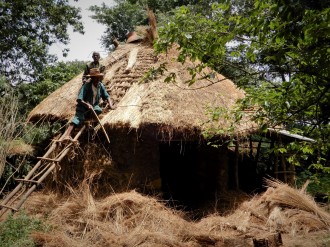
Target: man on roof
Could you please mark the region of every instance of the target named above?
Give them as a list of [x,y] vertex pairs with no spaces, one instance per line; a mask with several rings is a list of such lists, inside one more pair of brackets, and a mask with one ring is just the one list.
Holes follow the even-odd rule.
[[89,63],[87,63],[83,73],[82,80],[83,84],[85,84],[86,83],[88,78],[87,77],[90,73],[90,69],[94,68],[98,68],[102,74],[105,70],[105,66],[102,65],[99,60],[100,60],[100,53],[95,51],[94,51],[92,55],[93,61]]
[[96,115],[102,113],[102,109],[99,104],[101,99],[107,102],[106,106],[113,110],[115,108],[113,105],[109,95],[104,85],[101,81],[105,75],[97,68],[91,68],[89,73],[85,78],[90,78],[90,83],[84,83],[79,92],[77,100],[76,113],[74,117],[70,123],[69,126],[64,134],[64,139],[70,139],[72,130],[76,127],[80,126],[85,120],[90,115],[91,111],[95,111]]

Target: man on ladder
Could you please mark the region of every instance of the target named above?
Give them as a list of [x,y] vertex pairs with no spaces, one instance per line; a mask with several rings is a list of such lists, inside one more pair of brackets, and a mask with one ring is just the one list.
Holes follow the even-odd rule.
[[63,140],[71,140],[71,133],[75,127],[79,127],[83,123],[90,113],[95,113],[97,120],[99,120],[97,116],[102,112],[102,108],[99,106],[100,100],[107,101],[107,105],[111,110],[115,109],[103,83],[101,81],[103,78],[104,74],[100,72],[99,68],[91,68],[89,74],[85,77],[90,78],[90,82],[84,83],[79,92],[77,100],[76,113],[74,117],[70,123],[67,129],[63,135]]
[[[100,71],[98,68],[92,68],[87,76],[92,79],[90,82],[83,85],[80,90],[77,101],[76,114],[65,132],[60,139],[61,141],[65,138],[72,141],[63,148],[61,152],[52,155],[58,146],[58,142],[54,141],[46,153],[41,157],[37,157],[39,160],[35,166],[31,169],[24,179],[16,179],[19,183],[0,203],[0,218],[9,210],[18,211],[28,197],[44,180],[56,167],[59,162],[66,156],[72,147],[74,142],[77,141],[86,126],[82,127],[72,140],[71,133],[74,128],[82,124],[89,113],[92,113],[99,123],[101,123],[97,115],[101,113],[103,109],[99,106],[100,98],[107,102],[110,109],[115,109],[111,102],[110,97],[101,81],[104,75]],[[102,125],[101,126],[110,144],[110,141]],[[23,185],[28,184],[28,187]]]

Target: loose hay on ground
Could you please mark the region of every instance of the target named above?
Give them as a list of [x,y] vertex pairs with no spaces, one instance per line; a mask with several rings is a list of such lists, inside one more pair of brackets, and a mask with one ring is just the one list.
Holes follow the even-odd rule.
[[[183,212],[167,208],[162,202],[155,198],[142,195],[134,191],[111,195],[99,200],[95,200],[86,185],[81,187],[82,189],[69,198],[63,198],[54,204],[54,200],[50,200],[53,204],[54,209],[49,212],[50,208],[44,208],[48,213],[48,222],[55,227],[51,233],[34,233],[33,237],[40,246],[119,246],[222,246],[230,247],[237,246],[253,246],[251,238],[265,238],[270,237],[279,232],[285,235],[285,246],[296,246],[293,240],[303,238],[312,246],[327,246],[317,244],[330,243],[330,239],[323,238],[330,233],[328,218],[329,214],[318,207],[308,195],[301,190],[294,189],[276,181],[269,182],[270,188],[263,194],[241,204],[242,205],[230,214],[221,216],[216,214],[210,215],[197,222],[186,220]],[[38,203],[42,203],[41,196],[38,201],[32,197],[32,201],[27,206],[38,207]],[[298,202],[297,197],[301,200],[299,206],[292,202]],[[308,237],[311,233],[314,237],[309,241]]]
[[[145,243],[163,244],[163,246],[180,246],[190,231],[194,231],[193,227],[180,216],[180,212],[175,211],[166,207],[155,199],[141,195],[134,191],[120,194],[115,194],[95,202],[89,192],[84,192],[85,195],[75,196],[59,204],[57,208],[50,214],[49,218],[52,225],[58,226],[58,233],[54,231],[54,238],[58,234],[68,236],[75,241],[88,246],[95,245],[97,241],[98,246],[107,246],[116,243],[117,246],[136,246]],[[40,235],[38,241],[40,242],[43,235]],[[51,241],[45,241],[46,245]]]

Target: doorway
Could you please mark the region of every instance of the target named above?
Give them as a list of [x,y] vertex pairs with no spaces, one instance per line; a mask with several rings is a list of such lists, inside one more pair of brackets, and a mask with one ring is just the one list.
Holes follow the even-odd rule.
[[161,183],[163,194],[165,199],[170,200],[179,204],[189,205],[193,205],[196,198],[197,188],[197,183],[198,183],[196,171],[197,165],[197,145],[192,142],[171,142],[169,143],[161,143],[159,148],[160,152],[160,174],[162,183]]

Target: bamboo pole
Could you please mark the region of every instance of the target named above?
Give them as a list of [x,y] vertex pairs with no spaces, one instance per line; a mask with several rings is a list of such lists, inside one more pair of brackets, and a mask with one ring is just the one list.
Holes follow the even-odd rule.
[[274,169],[275,178],[278,179],[278,153],[275,153]]
[[287,175],[287,171],[285,158],[283,154],[281,154],[281,161],[283,172],[283,179],[286,184],[288,182]]
[[108,142],[109,144],[110,142],[110,140],[108,135],[98,116],[94,110],[95,109],[91,109],[91,110],[98,122],[105,135]]
[[235,179],[235,189],[238,190],[239,188],[239,173],[238,169],[239,170],[238,166],[239,162],[239,144],[237,140],[235,143],[235,175],[234,173]]

